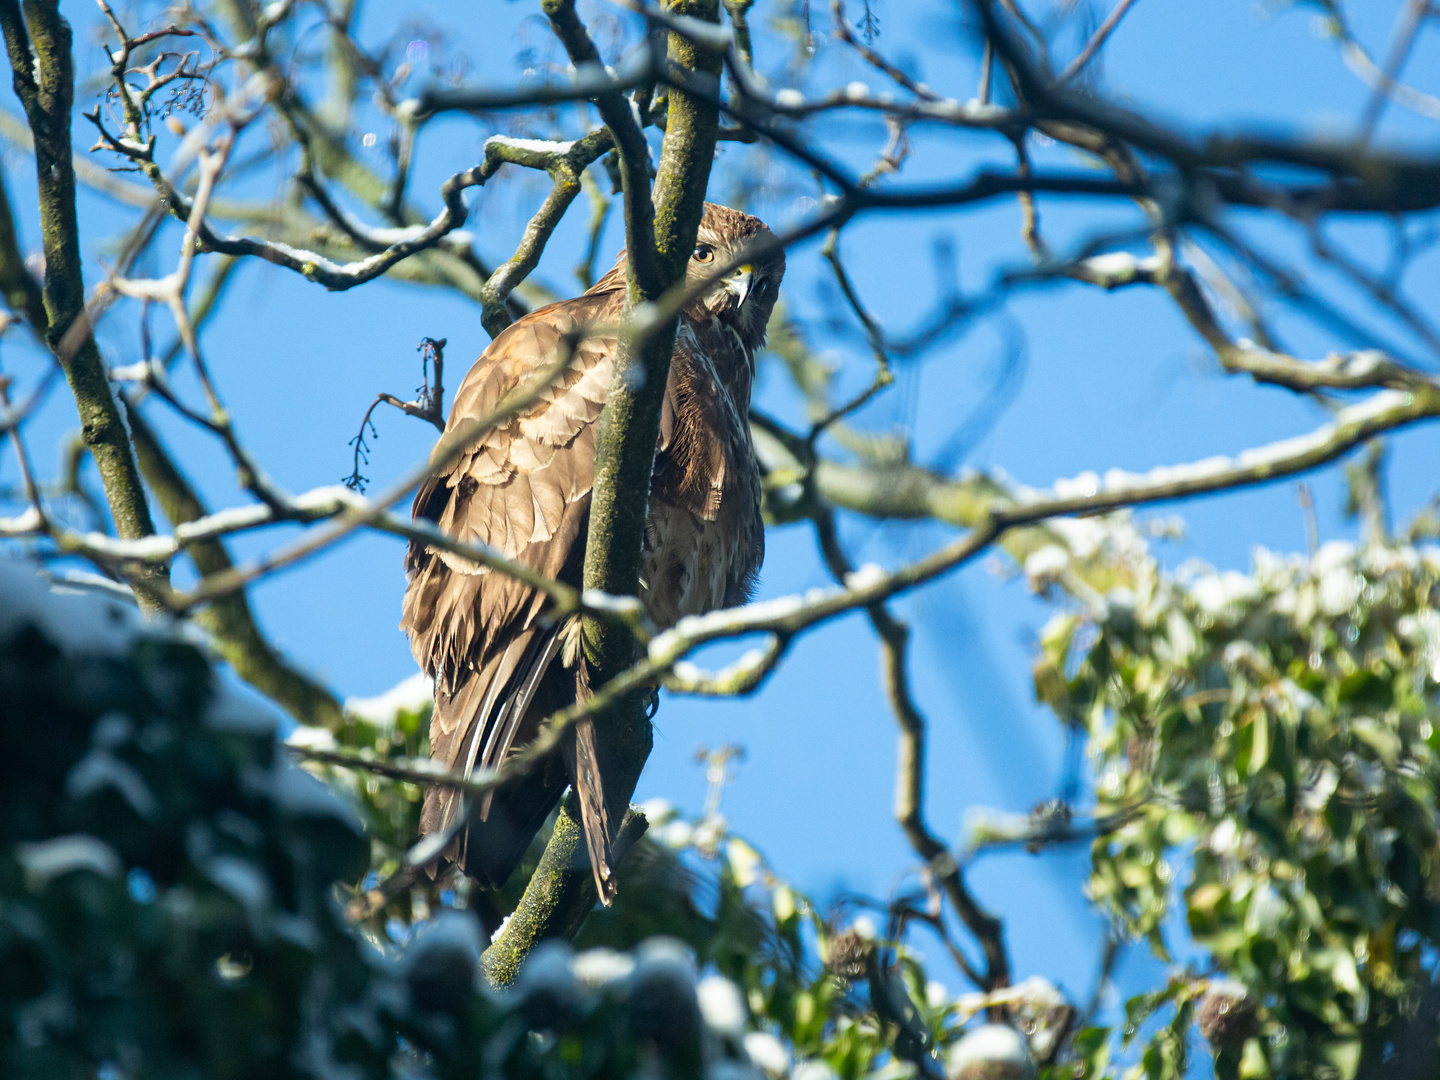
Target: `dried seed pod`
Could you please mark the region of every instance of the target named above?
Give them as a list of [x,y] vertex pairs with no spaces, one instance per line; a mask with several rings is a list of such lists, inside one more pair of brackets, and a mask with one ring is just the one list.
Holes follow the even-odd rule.
[[1239,1050],[1247,1040],[1260,1034],[1256,1006],[1243,984],[1230,980],[1215,980],[1202,1000],[1198,1018],[1198,1025],[1202,1034],[1216,1051]]
[[875,944],[857,930],[852,928],[831,938],[825,948],[825,969],[837,977],[851,981],[864,977],[869,957]]

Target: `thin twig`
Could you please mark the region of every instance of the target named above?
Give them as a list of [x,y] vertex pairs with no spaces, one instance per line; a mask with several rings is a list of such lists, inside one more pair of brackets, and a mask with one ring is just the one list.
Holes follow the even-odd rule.
[[1424,20],[1431,10],[1430,0],[1407,0],[1405,7],[1398,17],[1393,42],[1379,81],[1375,87],[1357,126],[1355,141],[1361,147],[1368,145],[1388,101],[1395,83],[1415,43]]
[[[1010,963],[1000,920],[983,909],[968,889],[959,863],[925,821],[924,799],[926,723],[913,698],[908,679],[907,658],[910,630],[906,624],[893,616],[883,602],[867,606],[867,614],[881,644],[885,685],[900,731],[895,792],[895,815],[915,851],[925,862],[940,883],[960,917],[980,945],[987,965],[982,975],[962,960],[963,953],[953,950],[961,969],[983,990],[995,990],[1010,982]],[[843,584],[852,578],[855,572],[839,541],[831,510],[817,502],[812,519],[822,554],[834,578]]]
[[[47,528],[48,517],[37,486],[27,450],[18,424],[11,424],[8,434],[20,470],[24,492],[33,512],[35,521],[40,529]],[[8,412],[11,407],[9,391],[12,380],[9,376],[0,375],[0,406]]]
[[[434,339],[426,336],[416,350],[422,353],[422,384],[414,401],[404,401],[389,393],[381,392],[364,414],[358,433],[350,442],[354,452],[352,472],[343,482],[347,488],[362,493],[368,480],[360,472],[361,465],[369,462],[369,446],[365,438],[367,427],[373,437],[379,437],[371,418],[375,410],[380,404],[387,404],[399,409],[407,415],[429,422],[443,434],[446,424],[443,402],[443,351],[448,339]],[[433,387],[429,374],[432,361],[434,369]]]
[[813,422],[806,440],[811,448],[825,430],[857,411],[893,382],[894,378],[881,327],[865,307],[849,276],[839,252],[839,228],[832,230],[820,254],[829,262],[841,291],[852,311],[864,329],[876,361],[876,372],[870,384],[853,399],[831,410]]
[[1125,15],[1137,0],[1119,0],[1109,15],[1095,32],[1082,50],[1060,74],[1055,81],[1059,84],[1064,84],[1077,76],[1097,53],[1115,30]]
[[924,101],[938,101],[941,97],[927,86],[912,79],[903,71],[891,63],[875,49],[858,41],[854,35],[844,11],[843,0],[832,0],[832,13],[837,34],[869,63],[897,83]]

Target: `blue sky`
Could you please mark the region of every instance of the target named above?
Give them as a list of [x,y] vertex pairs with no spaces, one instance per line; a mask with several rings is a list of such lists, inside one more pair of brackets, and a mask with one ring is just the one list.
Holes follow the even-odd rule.
[[[903,371],[898,386],[861,416],[864,427],[908,430],[923,461],[938,452],[960,418],[985,401],[1007,333],[1023,341],[1024,370],[1009,404],[984,410],[981,436],[957,465],[997,469],[1036,487],[1087,469],[1144,468],[1234,451],[1304,431],[1324,421],[1320,410],[1285,393],[1224,377],[1162,294],[1059,286],[1029,293]],[[739,702],[667,698],[657,717],[656,745],[638,796],[662,796],[697,812],[705,791],[696,746],[736,742],[748,750],[723,810],[784,876],[822,897],[840,886],[884,895],[914,860],[891,815],[895,730],[879,685],[877,652],[863,619],[851,616],[803,639],[761,693]],[[245,439],[277,480],[295,491],[337,481],[350,471],[348,441],[377,390],[408,396],[418,381],[416,345],[423,336],[449,338],[450,387],[487,342],[476,305],[430,290],[384,282],[336,295],[261,263],[242,267],[205,339],[212,370]],[[953,841],[969,805],[1020,811],[1059,791],[1064,745],[1054,719],[1034,704],[1029,682],[1031,643],[1049,612],[1023,586],[977,564],[896,605],[915,625],[914,689],[931,725],[929,820]],[[1342,134],[1360,113],[1368,94],[1313,29],[1314,10],[1227,0],[1139,0],[1104,54],[1107,92],[1198,132],[1230,124],[1268,130]],[[365,535],[253,590],[253,601],[271,638],[343,695],[376,695],[416,670],[397,626],[403,582],[399,542]],[[957,212],[864,219],[845,235],[846,262],[867,304],[893,330],[921,324],[938,294],[929,256],[938,239],[953,245],[963,287],[980,289],[1003,267],[1026,264],[1013,200]],[[1094,967],[1100,924],[1080,899],[1086,855],[1081,851],[993,856],[973,868],[974,888],[1006,920],[1018,976],[1046,974],[1083,998]],[[1196,556],[1223,567],[1245,567],[1254,545],[1297,551],[1306,542],[1294,483],[1281,484],[1162,509],[1187,519],[1187,537],[1162,548],[1170,566]],[[549,49],[533,3],[487,0],[471,5],[372,3],[362,26],[372,42],[389,36],[400,12],[450,31],[447,41],[471,56],[476,81],[503,85],[515,79],[517,52]],[[883,29],[877,44],[940,89],[969,98],[978,68],[957,4],[892,0],[874,5]],[[475,162],[484,137],[503,129],[470,119],[442,118],[420,138],[413,198],[433,213],[440,179]],[[960,177],[984,165],[1011,165],[1007,144],[994,136],[920,131],[900,182]],[[510,177],[483,191],[471,225],[489,259],[506,256],[543,191],[532,179]],[[1432,494],[1440,432],[1424,428],[1392,441],[1391,479],[1396,521],[1405,521]],[[760,596],[785,594],[827,582],[807,530],[771,530]],[[945,530],[845,521],[853,557],[892,565],[942,542]],[[434,430],[386,411],[367,472],[379,486],[428,453]],[[1078,200],[1042,201],[1043,226],[1055,247],[1136,218],[1131,208]],[[216,508],[238,500],[225,459],[199,435],[167,421],[162,428]],[[814,242],[791,254],[785,294],[798,313],[818,320],[834,303]],[[578,203],[536,273],[560,293],[572,292],[585,208]],[[863,168],[885,142],[880,124],[851,118],[821,129],[833,154]],[[1352,344],[1274,304],[1266,310],[1297,354],[1314,357]],[[33,453],[45,468],[59,436],[76,425],[72,404],[57,393],[27,431]],[[809,181],[776,165],[755,208],[774,222],[792,217]],[[863,386],[872,361],[856,336],[816,331],[816,343],[841,364],[842,385]],[[97,258],[130,214],[89,193],[81,201],[89,255]],[[1349,535],[1338,468],[1313,477],[1322,539]],[[1305,266],[1304,237],[1237,213],[1228,222],[1295,266]],[[135,320],[121,314],[103,324],[101,342],[111,364],[139,359]],[[1398,2],[1367,0],[1354,22],[1374,52],[1382,52]],[[757,399],[771,413],[800,424],[799,406],[777,367],[764,373]],[[817,75],[825,83],[881,79],[838,48],[822,48]],[[1392,106],[1380,130],[1381,140],[1433,146],[1434,130]],[[3,159],[14,203],[34,208],[33,163],[12,150]],[[1421,259],[1408,281],[1413,300],[1436,311],[1440,280],[1434,253]],[[1334,230],[1366,258],[1378,258],[1384,233],[1373,224],[1347,223]],[[736,170],[754,168],[749,150],[724,149],[711,195],[722,199]],[[12,335],[2,352],[6,370],[24,377],[37,371],[36,356]],[[1438,42],[1423,39],[1409,71],[1434,73]],[[77,32],[80,69],[93,71],[99,56],[91,33]],[[1123,974],[1132,986],[1155,974],[1137,950]],[[1074,168],[1064,148],[1034,147],[1038,162]],[[65,4],[78,29],[93,23],[93,7]],[[38,244],[33,209],[21,221],[24,243]],[[238,553],[255,553],[277,536],[237,541]],[[761,0],[751,20],[762,26],[778,5]],[[614,226],[603,245],[606,260],[621,244]],[[828,4],[814,3],[817,27],[828,21]],[[1343,307],[1378,328],[1373,311]],[[7,455],[0,477],[16,479]]]

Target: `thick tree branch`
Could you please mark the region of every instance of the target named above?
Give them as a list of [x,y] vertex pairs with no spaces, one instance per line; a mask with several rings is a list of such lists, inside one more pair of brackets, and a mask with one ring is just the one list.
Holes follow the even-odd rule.
[[[95,460],[119,536],[134,540],[153,534],[154,528],[120,408],[111,390],[97,344],[89,332],[75,201],[75,178],[72,163],[70,115],[74,85],[70,27],[59,13],[57,0],[30,0],[23,17],[16,0],[0,0],[0,19],[16,87],[34,138],[41,224],[46,265],[43,289],[47,341],[59,360],[71,388],[80,415],[82,435]],[[143,608],[155,610],[168,586],[168,571],[161,564],[133,567],[127,575]],[[76,326],[79,342],[72,348],[66,338]]]
[[[209,632],[218,650],[242,678],[285,708],[301,723],[335,730],[344,721],[340,703],[323,685],[296,669],[263,638],[243,590],[212,602],[196,614],[196,621]],[[132,406],[127,410],[140,469],[173,527],[203,519],[208,514],[199,497],[152,430],[139,409]],[[191,544],[186,550],[203,578],[232,569],[234,565],[222,541],[215,539]]]
[[[566,940],[573,938],[597,900],[596,887],[585,855],[585,841],[577,801],[573,792],[562,801],[554,829],[540,861],[507,925],[481,956],[482,971],[490,986],[507,987],[514,981],[527,955],[543,940],[555,938]],[[646,831],[649,822],[637,807],[627,808],[612,845],[612,857],[617,865]]]
[[[595,474],[584,566],[585,589],[623,596],[638,595],[644,530],[660,419],[678,319],[674,318],[638,343],[627,332],[637,307],[655,302],[665,290],[684,281],[701,217],[716,140],[719,113],[713,106],[686,93],[672,92],[653,197],[638,173],[643,163],[625,142],[637,133],[627,101],[620,131],[611,117],[614,103],[600,106],[620,151],[628,252],[626,314],[612,382],[597,429]],[[652,736],[642,695],[632,694],[598,723],[597,743],[610,821],[619,821],[650,751]],[[634,663],[636,641],[612,622],[590,618],[584,624],[586,659],[601,684]],[[718,81],[720,58],[673,32],[669,37],[668,60]],[[718,22],[717,1],[675,4],[676,12]]]
[[[701,216],[718,127],[718,112],[712,103],[673,92],[653,200],[650,188],[648,147],[629,101],[612,88],[593,98],[619,154],[628,258],[625,315],[613,380],[598,427],[596,460],[583,579],[586,591],[626,597],[638,595],[642,543],[660,416],[679,311],[636,341],[630,331],[637,307],[651,304],[685,276]],[[608,821],[620,823],[651,747],[652,735],[641,684],[612,682],[616,676],[635,671],[636,638],[612,621],[587,618],[583,623],[586,661],[598,690],[589,701],[578,702],[574,717],[550,725],[549,737],[557,740],[569,724],[585,723],[596,712],[595,741]],[[493,982],[506,983],[533,944],[544,937],[573,934],[596,899],[571,871],[583,839],[576,805],[559,819],[567,828],[558,827],[511,923],[487,955],[487,975]],[[545,0],[544,9],[578,72],[599,64],[599,57],[570,0]],[[668,43],[670,61],[718,80],[720,57],[673,33]],[[682,5],[684,14],[718,22],[718,0]],[[612,866],[623,854],[619,835],[602,840]],[[607,868],[595,867],[594,876],[604,892],[613,889]]]
[[[595,478],[585,562],[585,585],[615,595],[637,594],[642,542],[656,439],[679,312],[654,325],[639,343],[623,328],[614,377],[598,429]],[[719,117],[713,105],[677,90],[671,96],[667,126],[652,203],[647,177],[637,192],[638,171],[623,165],[628,153],[624,138],[616,132],[616,144],[621,150],[627,238],[627,323],[638,306],[655,303],[667,289],[684,282],[703,208]],[[633,642],[607,639],[605,626],[586,625],[587,652],[602,679],[629,665]],[[719,56],[700,52],[691,41],[671,33],[669,59],[718,79]],[[695,8],[711,21],[718,19],[718,6],[714,2]],[[624,119],[633,125],[628,103],[624,103]]]
[[[654,206],[651,201],[649,146],[629,103],[618,86],[592,88],[585,96],[592,100],[610,132],[618,154],[624,202],[626,242],[631,275],[648,300],[658,295],[664,288],[654,261]],[[543,0],[542,7],[576,70],[578,79],[586,73],[604,72],[604,65],[594,44],[575,11],[574,0]]]

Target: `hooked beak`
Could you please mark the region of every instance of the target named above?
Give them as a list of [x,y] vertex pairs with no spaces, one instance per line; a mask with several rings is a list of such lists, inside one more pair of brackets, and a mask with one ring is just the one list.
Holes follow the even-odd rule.
[[754,276],[753,265],[747,264],[742,266],[727,279],[726,286],[736,297],[737,307],[743,305],[752,288]]

